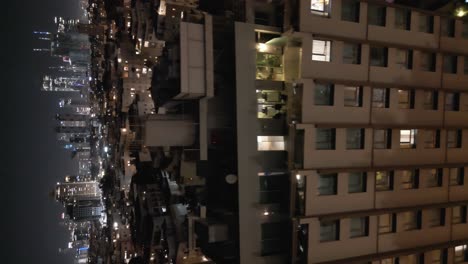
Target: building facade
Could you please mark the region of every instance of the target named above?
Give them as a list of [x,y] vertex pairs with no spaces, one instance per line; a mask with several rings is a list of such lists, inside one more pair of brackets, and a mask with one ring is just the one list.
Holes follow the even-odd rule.
[[259,23],[257,11],[253,16],[255,20],[235,24],[236,51],[237,121],[239,196],[240,263],[467,263],[468,224],[467,220],[468,188],[464,180],[468,157],[467,103],[468,95],[465,91],[468,81],[468,23],[451,17],[444,17],[435,13],[388,4],[384,1],[300,0],[286,3],[284,30],[273,23]]

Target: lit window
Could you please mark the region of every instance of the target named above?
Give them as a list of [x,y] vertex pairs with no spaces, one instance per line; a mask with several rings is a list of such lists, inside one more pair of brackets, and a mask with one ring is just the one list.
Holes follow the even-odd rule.
[[467,261],[468,261],[468,256],[467,245],[459,245],[461,246],[456,246],[454,251],[454,263],[463,263]]
[[400,148],[416,148],[416,141],[417,129],[407,129],[403,130],[400,130]]
[[285,149],[285,141],[283,136],[257,136],[258,150],[259,151],[284,151]]
[[314,15],[315,14],[323,16],[328,16],[330,12],[331,6],[330,0],[311,0],[311,11]]
[[319,40],[313,40],[312,45],[312,60],[315,61],[319,61],[330,62],[331,60],[330,54],[331,52],[331,41]]
[[376,191],[386,191],[393,190],[393,171],[376,171],[375,173],[375,177]]

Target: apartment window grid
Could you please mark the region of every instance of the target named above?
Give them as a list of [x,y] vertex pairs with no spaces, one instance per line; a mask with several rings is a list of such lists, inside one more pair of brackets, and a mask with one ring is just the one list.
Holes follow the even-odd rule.
[[388,88],[373,88],[372,101],[372,106],[375,108],[389,108],[390,104],[390,89]]
[[406,9],[397,8],[396,10],[395,8],[395,28],[397,29],[406,30],[410,30],[411,26],[411,11]]
[[315,105],[324,106],[332,106],[334,103],[334,85],[332,84],[322,84],[316,83],[315,88],[315,97],[314,99]]
[[398,105],[400,109],[414,109],[415,101],[415,90],[400,90],[399,88],[398,93]]
[[312,42],[312,60],[315,61],[330,62],[331,60],[331,46],[332,42],[327,40],[322,40],[314,39]]
[[344,89],[344,106],[349,107],[362,107],[363,103],[363,87],[361,86],[345,86]]
[[331,7],[331,0],[311,0],[311,13],[315,14],[316,15],[328,17],[330,15]]
[[434,34],[434,18],[432,15],[428,15],[421,13],[420,12],[418,17],[419,23],[419,32],[428,33],[432,34],[433,32]]
[[400,171],[400,188],[404,190],[415,189],[419,188],[419,170],[415,169],[417,170],[406,170]]
[[394,172],[392,171],[376,171],[375,174],[375,185],[376,183],[375,190],[378,191],[389,191],[393,190],[394,176]]
[[344,42],[343,47],[343,60],[342,60],[344,64],[361,64],[361,44],[357,43]]
[[426,180],[426,187],[428,188],[441,187],[443,184],[443,169],[441,168],[437,168],[439,169],[430,169],[427,171]]
[[360,1],[356,0],[342,0],[342,5],[341,7],[342,11],[341,16],[341,20],[346,21],[359,23],[360,11]]
[[461,148],[462,144],[462,130],[458,129],[459,130],[447,130],[447,148]]
[[346,137],[347,149],[350,150],[364,149],[365,139],[365,129],[361,128],[347,128],[346,131]]
[[372,4],[368,4],[368,23],[369,25],[380,26],[384,27],[386,24],[386,7],[384,6],[376,5]]
[[436,91],[424,91],[424,95],[423,108],[426,110],[437,110],[438,108],[438,92]]
[[390,129],[375,129],[373,132],[373,145],[374,149],[389,149],[391,148],[392,136],[392,130]]
[[461,167],[457,168],[450,168],[449,171],[449,185],[452,186],[460,186],[464,185],[464,167]]
[[335,149],[336,135],[336,129],[332,128],[317,128],[316,131],[316,149],[319,150],[333,150]]
[[425,130],[424,133],[424,148],[429,149],[440,148],[440,130]]

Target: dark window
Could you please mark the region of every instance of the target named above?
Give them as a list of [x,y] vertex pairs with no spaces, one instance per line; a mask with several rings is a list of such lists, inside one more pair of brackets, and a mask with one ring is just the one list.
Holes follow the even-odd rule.
[[435,53],[431,53],[421,52],[420,55],[420,69],[424,71],[435,72],[436,68],[436,55]]
[[447,148],[461,148],[462,144],[462,130],[447,130]]
[[457,56],[453,55],[445,55],[443,61],[443,69],[444,73],[448,73],[455,74],[457,73]]
[[376,108],[389,108],[390,96],[390,89],[388,88],[373,88],[372,102],[372,106]]
[[454,37],[455,35],[455,20],[450,18],[448,18],[444,17],[446,18],[441,18],[441,32],[442,36],[449,37]]
[[433,33],[434,31],[434,17],[430,15],[426,15],[422,13],[419,13],[419,30],[420,32],[429,33]]
[[343,63],[348,64],[361,64],[361,45],[357,43],[344,43],[343,50]]
[[360,2],[356,0],[342,0],[342,8],[341,19],[345,21],[355,22],[359,22],[360,8]]
[[340,228],[339,224],[339,220],[334,220],[336,221],[332,221],[320,222],[320,242],[333,241],[339,240]]
[[405,30],[410,30],[411,24],[411,12],[410,10],[402,9],[395,9],[395,28]]
[[368,24],[370,25],[381,26],[385,26],[386,22],[386,7],[372,4],[368,4]]
[[359,86],[345,86],[344,89],[344,106],[349,107],[362,107],[363,95],[363,88]]
[[330,84],[316,84],[315,87],[315,105],[332,106],[334,103],[334,85]]
[[376,66],[383,67],[387,67],[388,63],[388,48],[384,47],[371,47],[370,50],[370,66]]
[[319,175],[319,179],[318,194],[322,196],[327,195],[336,195],[337,193],[337,174],[322,174],[324,175]]
[[459,111],[460,107],[460,93],[456,92],[448,92],[447,94],[446,92],[445,103],[445,110],[448,111]]
[[375,129],[373,133],[373,143],[374,149],[389,149],[391,148],[392,134],[392,130],[390,129]]
[[359,193],[366,192],[367,180],[367,173],[363,172],[351,172],[347,175],[349,175],[348,180],[348,193]]
[[319,150],[331,150],[335,149],[335,140],[336,130],[333,128],[317,128],[316,131],[316,149]]
[[364,149],[365,135],[365,129],[357,128],[349,128],[346,131],[347,133],[346,137],[347,141],[347,149]]
[[423,106],[425,110],[437,110],[438,108],[438,92],[436,91],[424,91],[424,99]]

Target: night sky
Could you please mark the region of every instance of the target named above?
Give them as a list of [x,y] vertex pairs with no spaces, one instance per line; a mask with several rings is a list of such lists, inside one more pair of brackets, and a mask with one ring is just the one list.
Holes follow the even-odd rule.
[[2,221],[1,243],[2,263],[9,264],[18,263],[22,264],[37,263],[60,264],[72,263],[72,256],[58,254],[58,248],[67,246],[67,233],[59,224],[62,207],[49,198],[48,194],[58,180],[67,174],[74,174],[77,166],[70,158],[70,154],[60,148],[53,130],[55,124],[54,115],[58,107],[58,100],[62,95],[44,93],[40,91],[40,76],[47,71],[50,64],[56,64],[60,62],[45,54],[33,53],[32,49],[39,46],[44,47],[46,43],[35,41],[32,30],[53,30],[54,16],[77,17],[80,13],[78,0],[32,0],[20,1],[2,1],[2,32],[1,43],[2,47],[1,64],[2,92],[0,96],[2,103],[1,142],[2,152],[0,169],[3,206],[0,213]]

